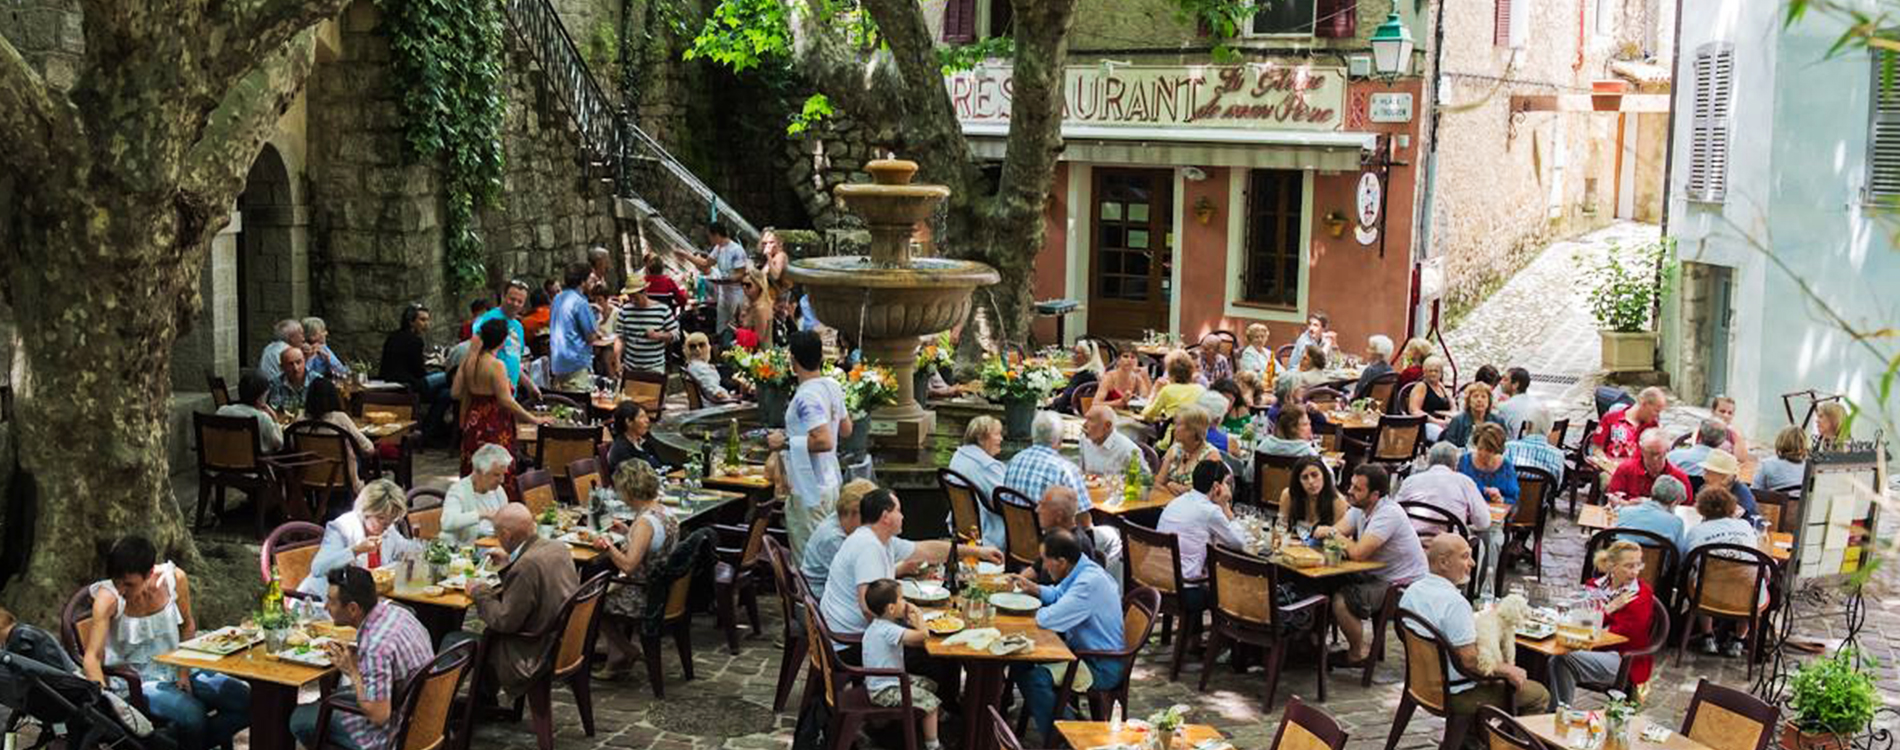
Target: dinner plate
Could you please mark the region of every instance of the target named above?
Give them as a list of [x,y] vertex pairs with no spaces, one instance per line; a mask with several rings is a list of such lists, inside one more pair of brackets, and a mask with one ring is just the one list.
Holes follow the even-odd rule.
[[246,649],[262,640],[261,634],[248,634],[236,626],[227,626],[198,636],[180,644],[181,648],[222,656]]
[[319,639],[306,646],[300,646],[287,648],[271,655],[280,660],[301,665],[319,668],[326,668],[332,666],[329,655],[322,647],[320,642],[328,639]]
[[1555,633],[1556,629],[1554,624],[1546,622],[1527,622],[1519,625],[1515,631],[1516,635],[1533,640],[1539,640],[1549,637]]
[[1004,573],[1005,569],[1003,565],[999,563],[985,562],[977,562],[976,570],[978,575],[996,575]]
[[1006,592],[991,594],[988,600],[994,607],[1007,613],[1018,614],[1032,613],[1041,607],[1041,603],[1038,598],[1026,594]]
[[936,603],[945,601],[950,597],[950,593],[942,584],[934,582],[922,582],[911,580],[905,580],[901,582],[904,598],[919,603]]

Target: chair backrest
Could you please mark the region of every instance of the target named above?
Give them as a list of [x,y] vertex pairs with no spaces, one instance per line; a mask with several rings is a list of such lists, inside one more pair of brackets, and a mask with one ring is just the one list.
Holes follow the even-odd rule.
[[1469,538],[1468,528],[1464,521],[1445,509],[1435,505],[1419,501],[1404,501],[1399,504],[1418,531],[1418,537],[1422,545],[1429,546],[1430,540],[1440,533],[1454,533],[1459,536]]
[[258,422],[251,416],[224,416],[202,413],[193,413],[194,429],[197,440],[199,466],[201,470],[245,472],[258,470],[259,430]]
[[1448,704],[1449,688],[1449,653],[1444,636],[1433,624],[1414,612],[1401,608],[1398,612],[1396,630],[1402,642],[1406,658],[1405,690],[1414,700],[1436,714],[1443,715]]
[[1704,678],[1699,683],[1685,715],[1680,733],[1714,750],[1765,750],[1775,738],[1779,715],[1777,708],[1743,691],[1715,684]]
[[1784,492],[1771,489],[1753,489],[1752,493],[1757,505],[1757,512],[1763,517],[1769,519],[1771,529],[1775,531],[1791,531],[1795,517],[1791,511],[1799,501]]
[[1130,663],[1139,651],[1147,642],[1157,618],[1160,606],[1160,596],[1157,590],[1145,586],[1132,587],[1123,596],[1124,616],[1124,650]]
[[1350,737],[1337,721],[1323,710],[1306,704],[1296,696],[1289,700],[1270,750],[1342,750]]
[[1020,565],[1034,565],[1040,558],[1041,529],[1035,501],[1013,488],[998,485],[995,490],[995,505],[1003,519],[1006,535],[1006,554],[1010,562]]
[[939,483],[948,498],[952,521],[952,535],[958,539],[967,539],[974,535],[981,536],[981,519],[978,496],[981,492],[969,480],[958,473],[946,468],[937,471]]
[[230,393],[226,382],[222,377],[208,374],[207,379],[208,388],[214,403],[214,407],[222,407],[227,405],[231,402]]
[[566,468],[567,476],[571,484],[572,496],[576,503],[585,504],[592,491],[601,484],[602,478],[597,458],[592,456],[569,462]]
[[1373,411],[1377,413],[1386,413],[1388,404],[1392,403],[1393,392],[1396,387],[1398,376],[1396,372],[1390,372],[1378,376],[1368,383],[1365,397],[1373,401]]
[[740,554],[739,566],[742,571],[756,564],[764,552],[764,543],[775,514],[780,504],[774,500],[768,500],[755,505],[750,509],[747,536]]
[[422,413],[419,408],[417,395],[406,390],[365,390],[358,393],[357,405],[360,406],[359,414],[366,414],[372,412],[383,412],[391,414],[399,421],[418,421]]
[[93,623],[91,623],[93,598],[90,585],[83,585],[69,598],[62,611],[59,632],[61,643],[70,658],[76,663],[83,664],[85,648],[92,630]]
[[1277,580],[1276,565],[1211,542],[1208,546],[1207,567],[1214,607],[1218,615],[1248,625],[1265,628],[1276,624],[1275,593]]
[[1738,617],[1753,615],[1762,603],[1764,586],[1777,568],[1771,556],[1754,547],[1731,544],[1708,544],[1691,550],[1684,562],[1681,578],[1687,610]]
[[1093,341],[1096,345],[1104,363],[1111,367],[1119,355],[1119,348],[1114,342],[1099,336],[1085,334],[1076,337],[1076,342],[1087,341]]
[[798,625],[796,617],[797,585],[792,578],[799,574],[792,568],[788,552],[776,539],[768,535],[761,542],[774,577],[775,592],[781,604],[783,619],[784,637],[789,640],[795,637],[794,630]]
[[1555,479],[1548,472],[1536,467],[1528,466],[1517,467],[1519,487],[1518,501],[1507,523],[1513,526],[1536,527],[1541,521],[1548,498],[1556,485]]
[[1178,538],[1175,534],[1160,532],[1124,519],[1122,526],[1124,538],[1124,585],[1138,585],[1151,587],[1163,594],[1178,594],[1184,587]]
[[1410,399],[1417,389],[1425,387],[1423,381],[1414,381],[1398,389],[1397,396],[1387,404],[1384,414],[1399,415],[1407,415],[1408,413]]
[[1221,349],[1221,354],[1225,356],[1232,356],[1235,352],[1239,350],[1239,337],[1231,331],[1223,329],[1217,329],[1209,333],[1224,340]]
[[267,584],[275,574],[281,588],[286,591],[295,591],[309,574],[312,562],[320,547],[324,531],[321,525],[302,521],[289,521],[273,529],[265,539],[261,548],[259,560],[261,580]]
[[545,425],[539,428],[536,452],[536,463],[539,468],[549,472],[554,479],[569,480],[568,470],[570,466],[583,459],[590,460],[595,458],[602,431],[597,425],[573,426]]
[[469,640],[458,643],[439,654],[404,686],[400,702],[392,715],[401,723],[395,728],[397,741],[391,746],[405,750],[437,750],[445,745],[447,725],[453,701],[477,649],[477,641]]
[[1279,347],[1275,350],[1274,359],[1282,370],[1289,369],[1292,365],[1289,361],[1294,348],[1290,343]]
[[1142,456],[1143,461],[1149,474],[1157,472],[1160,467],[1161,457],[1158,451],[1150,444],[1144,441],[1136,441],[1136,445]]
[[1345,394],[1335,389],[1328,387],[1315,387],[1305,391],[1305,399],[1307,403],[1324,408],[1331,408],[1335,407],[1345,400]]
[[285,428],[286,445],[290,450],[312,454],[323,460],[299,466],[292,470],[292,480],[305,490],[324,492],[348,491],[351,485],[346,468],[351,465],[350,459],[354,448],[348,435],[337,425],[318,420],[304,419]]
[[704,394],[697,381],[692,377],[682,373],[681,383],[687,399],[688,408],[695,411],[704,407]]
[[1549,433],[1547,433],[1547,442],[1552,446],[1562,449],[1569,424],[1569,419],[1565,418],[1557,420],[1553,423]]
[[988,722],[991,727],[992,738],[998,750],[1023,750],[1023,746],[1004,717],[993,704],[984,708],[988,715]]
[[1254,494],[1255,500],[1260,507],[1279,510],[1281,495],[1291,486],[1294,479],[1294,470],[1299,457],[1276,456],[1257,451],[1254,455],[1254,474],[1252,483],[1256,490]]
[[553,643],[553,673],[558,677],[586,667],[597,632],[599,608],[612,575],[612,571],[603,571],[584,581],[564,603],[557,624],[559,636]]
[[623,374],[619,391],[621,399],[630,399],[657,415],[663,410],[667,379],[665,373],[659,373],[637,370]]
[[405,518],[407,525],[404,535],[411,539],[433,539],[439,535],[441,517],[445,500],[445,492],[441,489],[430,487],[419,487],[410,490],[407,494],[409,510]]
[[802,592],[808,654],[812,662],[812,670],[820,679],[819,685],[827,705],[836,707],[840,690],[836,650],[830,646],[834,641],[825,623],[818,603],[808,592]]
[[557,501],[552,477],[546,470],[532,470],[521,474],[516,479],[518,494],[521,500],[527,507],[531,514],[537,517],[547,509],[555,506]]
[[1535,735],[1508,713],[1492,705],[1482,705],[1477,713],[1477,720],[1488,737],[1488,750],[1547,750],[1546,745]]
[[1424,442],[1425,415],[1395,415],[1388,414],[1380,416],[1373,447],[1372,461],[1408,461],[1416,457],[1421,446]]
[[1584,466],[1589,453],[1589,447],[1596,431],[1598,423],[1597,419],[1587,419],[1578,441],[1574,444],[1561,446],[1571,454],[1570,458],[1574,465]]
[[1084,416],[1092,406],[1099,389],[1099,381],[1092,381],[1076,387],[1071,393],[1071,398],[1069,406],[1071,413]]
[[1597,576],[1591,563],[1597,551],[1606,548],[1617,539],[1628,539],[1637,543],[1642,549],[1644,568],[1640,577],[1649,584],[1658,597],[1667,601],[1674,590],[1681,558],[1679,549],[1672,540],[1653,532],[1627,528],[1597,530],[1587,541],[1583,556],[1584,562],[1580,582],[1587,582]]

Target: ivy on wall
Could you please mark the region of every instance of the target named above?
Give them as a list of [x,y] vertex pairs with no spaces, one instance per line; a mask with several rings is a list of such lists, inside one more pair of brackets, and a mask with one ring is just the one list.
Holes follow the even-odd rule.
[[458,293],[481,287],[486,281],[483,246],[474,216],[478,206],[495,204],[499,197],[505,163],[502,142],[503,116],[506,108],[502,72],[504,10],[499,0],[377,0],[391,40],[393,83],[399,93],[407,151],[413,159],[437,162],[442,170],[447,211],[445,269],[451,289]]

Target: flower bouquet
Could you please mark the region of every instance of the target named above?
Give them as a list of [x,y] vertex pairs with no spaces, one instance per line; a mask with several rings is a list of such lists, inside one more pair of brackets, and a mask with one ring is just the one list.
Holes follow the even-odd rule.
[[894,376],[889,368],[873,363],[861,363],[838,379],[844,388],[847,409],[855,421],[873,410],[896,402],[898,390]]
[[757,399],[760,422],[768,427],[783,427],[786,408],[796,384],[796,378],[788,351],[781,347],[754,352],[734,346],[725,355],[735,368],[735,377],[752,388]]
[[982,393],[987,399],[1005,406],[1005,433],[1012,439],[1028,438],[1037,405],[1048,396],[1066,385],[1068,379],[1060,371],[1049,365],[1012,364],[993,355],[985,360],[980,370]]
[[923,376],[931,372],[949,373],[954,366],[956,344],[952,341],[947,331],[919,346],[916,372]]
[[1186,725],[1186,715],[1189,709],[1185,704],[1175,704],[1148,717],[1147,722],[1152,730],[1149,741],[1152,747],[1166,750],[1175,744],[1176,734]]

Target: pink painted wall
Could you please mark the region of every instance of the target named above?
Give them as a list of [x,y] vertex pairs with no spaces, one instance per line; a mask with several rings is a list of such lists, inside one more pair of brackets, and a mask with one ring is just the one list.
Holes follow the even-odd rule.
[[[1034,297],[1038,300],[1063,298],[1067,273],[1067,234],[1069,163],[1062,162],[1057,165],[1045,215],[1045,241],[1036,257],[1033,275]],[[1032,326],[1033,335],[1038,342],[1055,342],[1056,325],[1054,317],[1036,317]],[[1067,322],[1067,330],[1071,335],[1080,334],[1080,317],[1072,316]],[[1086,305],[1087,290],[1077,291]]]

